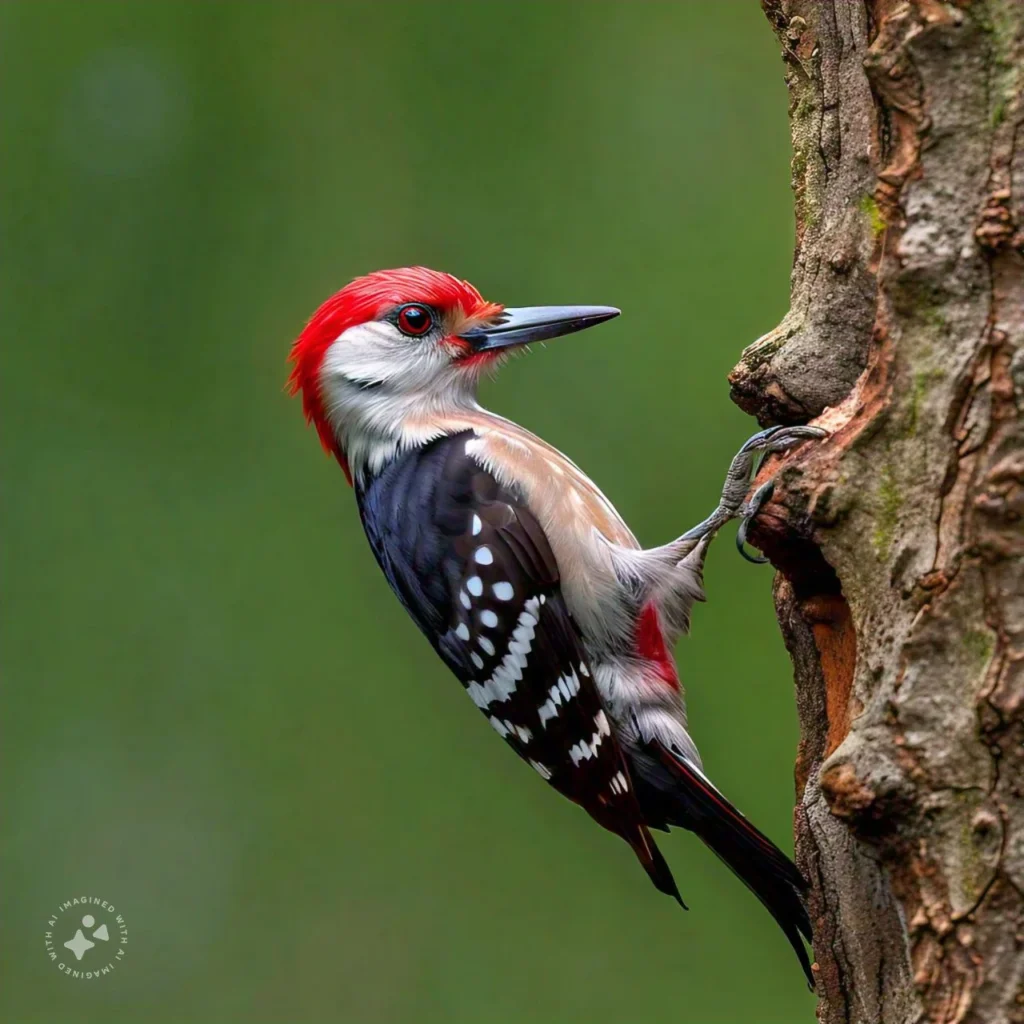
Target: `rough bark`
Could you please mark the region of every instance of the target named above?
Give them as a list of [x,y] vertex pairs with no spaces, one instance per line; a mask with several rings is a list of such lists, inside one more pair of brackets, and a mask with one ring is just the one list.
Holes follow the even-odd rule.
[[1024,392],[1024,0],[761,0],[782,47],[790,99],[796,227],[791,309],[779,326],[749,347],[730,377],[735,400],[764,423],[814,421],[833,431],[828,441],[801,449],[782,462],[776,498],[751,536],[778,568],[775,592],[779,621],[794,663],[802,738],[797,765],[796,853],[812,882],[821,1021],[896,1024],[907,1022],[1024,1023]]

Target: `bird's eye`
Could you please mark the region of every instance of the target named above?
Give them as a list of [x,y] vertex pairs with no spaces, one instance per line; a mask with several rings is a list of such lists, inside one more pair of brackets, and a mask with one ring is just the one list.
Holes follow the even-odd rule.
[[427,333],[433,325],[433,319],[429,311],[420,305],[411,304],[402,307],[398,312],[397,321],[400,330],[405,334],[411,336],[421,336]]

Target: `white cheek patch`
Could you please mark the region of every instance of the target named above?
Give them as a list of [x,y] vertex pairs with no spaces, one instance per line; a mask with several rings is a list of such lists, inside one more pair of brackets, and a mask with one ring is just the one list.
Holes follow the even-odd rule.
[[439,412],[462,409],[475,393],[464,373],[453,373],[450,355],[433,341],[407,337],[390,321],[382,320],[356,325],[343,332],[329,345],[318,371],[318,385],[327,417],[337,437],[343,440],[352,470],[358,477],[364,470],[377,473],[403,445],[426,442],[439,434],[435,426]]
[[341,389],[358,391],[369,385],[371,389],[387,382],[395,376],[396,367],[400,367],[400,334],[392,324],[381,321],[373,321],[354,326],[343,332],[327,349],[320,370],[321,384],[332,396]]

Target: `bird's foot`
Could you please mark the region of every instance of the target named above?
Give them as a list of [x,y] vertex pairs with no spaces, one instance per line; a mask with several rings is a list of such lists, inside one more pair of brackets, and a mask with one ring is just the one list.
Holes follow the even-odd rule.
[[[808,439],[822,439],[829,433],[821,428],[809,426],[778,426],[762,431],[749,439],[740,451],[762,452],[762,459],[767,453],[785,451]],[[774,480],[769,480],[756,490],[749,501],[741,508],[741,521],[736,538],[737,551],[747,560],[756,564],[768,563],[769,558],[748,554],[745,545],[750,526],[761,510],[772,498],[775,488]],[[760,461],[752,474],[755,478],[760,468]]]
[[740,525],[737,532],[736,539],[737,549],[743,558],[755,564],[763,564],[768,562],[769,558],[749,554],[745,547],[749,527],[764,505],[768,503],[773,495],[775,487],[774,480],[768,480],[755,491],[750,500],[743,509]]
[[718,507],[709,517],[683,535],[679,542],[696,541],[713,534],[729,520],[738,517],[742,519],[738,541],[739,550],[749,561],[762,562],[767,560],[748,555],[743,547],[750,524],[763,506],[772,496],[775,487],[770,482],[759,487],[748,503],[744,500],[750,485],[760,468],[761,461],[767,454],[786,451],[805,441],[825,438],[829,433],[820,427],[802,425],[770,427],[757,433],[747,440],[733,459],[726,477]]

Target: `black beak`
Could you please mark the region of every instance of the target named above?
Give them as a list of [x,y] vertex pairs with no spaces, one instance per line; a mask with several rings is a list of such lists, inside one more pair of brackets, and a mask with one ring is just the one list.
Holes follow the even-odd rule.
[[505,308],[490,325],[474,327],[459,336],[472,345],[474,352],[484,352],[558,337],[582,330],[618,316],[621,311],[613,307],[599,306],[542,306],[536,307]]

